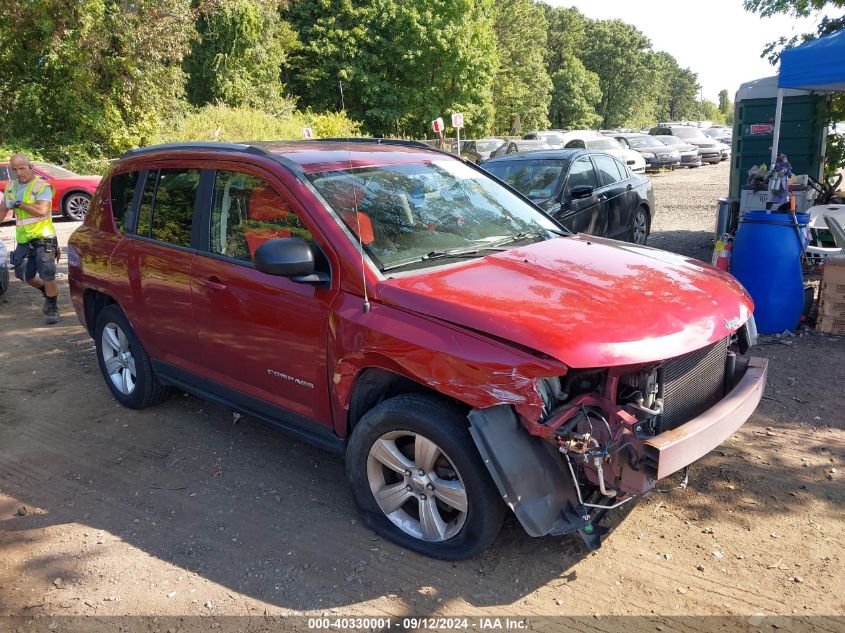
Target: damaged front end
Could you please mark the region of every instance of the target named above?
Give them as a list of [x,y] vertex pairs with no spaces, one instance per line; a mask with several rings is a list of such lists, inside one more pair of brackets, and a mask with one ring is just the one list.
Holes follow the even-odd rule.
[[693,352],[658,362],[598,369],[572,369],[563,376],[539,379],[536,386],[545,405],[539,419],[529,420],[505,405],[470,412],[471,434],[503,498],[531,536],[557,535],[578,531],[590,548],[598,548],[604,529],[597,525],[604,513],[654,489],[658,481],[689,466],[731,436],[751,415],[761,399],[766,380],[767,360],[743,356],[753,344],[756,335],[752,318],[734,334]]

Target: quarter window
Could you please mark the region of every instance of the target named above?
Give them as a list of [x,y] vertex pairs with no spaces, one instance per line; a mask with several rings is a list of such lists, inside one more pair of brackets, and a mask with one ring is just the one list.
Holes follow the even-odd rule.
[[244,173],[225,171],[218,171],[216,175],[211,218],[211,253],[245,261],[252,261],[256,249],[267,240],[285,237],[299,237],[308,241],[312,240],[312,235],[286,201],[272,188],[260,178]]
[[139,172],[125,172],[111,177],[110,185],[111,205],[113,217],[118,228],[122,233],[126,233],[127,221],[127,216],[132,210],[135,191],[138,180]]

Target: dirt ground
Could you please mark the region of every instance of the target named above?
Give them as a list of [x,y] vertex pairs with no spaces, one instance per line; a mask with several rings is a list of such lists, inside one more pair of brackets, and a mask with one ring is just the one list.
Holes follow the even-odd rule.
[[[64,264],[61,281],[61,323],[45,326],[39,294],[16,281],[0,302],[0,613],[26,616],[155,614],[160,615],[328,614],[357,615],[516,615],[727,614],[845,615],[845,515],[844,511],[845,416],[840,399],[845,378],[845,340],[813,333],[764,340],[755,353],[771,359],[768,390],[755,415],[732,439],[692,468],[690,487],[654,493],[626,510],[609,513],[611,532],[598,552],[589,552],[577,536],[533,539],[511,518],[494,547],[476,560],[454,563],[426,559],[384,541],[360,524],[348,490],[341,460],[249,420],[236,421],[231,412],[181,393],[156,407],[138,412],[117,406],[100,377],[92,343],[70,308]],[[727,190],[727,165],[655,176],[658,210],[652,245],[708,259],[717,198]],[[62,242],[77,225],[58,222]],[[10,246],[13,227],[4,225],[0,237]]]

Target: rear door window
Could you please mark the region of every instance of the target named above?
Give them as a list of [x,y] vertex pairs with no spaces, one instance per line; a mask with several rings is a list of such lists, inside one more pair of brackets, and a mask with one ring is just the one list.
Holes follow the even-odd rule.
[[565,145],[565,148],[574,148],[585,149],[586,145],[584,141],[579,139],[574,140],[570,141]]
[[148,171],[141,199],[136,234],[178,246],[191,248],[194,206],[201,173],[199,169],[162,169]]
[[609,156],[603,155],[594,155],[593,159],[600,176],[603,186],[609,186],[623,179],[616,160]]

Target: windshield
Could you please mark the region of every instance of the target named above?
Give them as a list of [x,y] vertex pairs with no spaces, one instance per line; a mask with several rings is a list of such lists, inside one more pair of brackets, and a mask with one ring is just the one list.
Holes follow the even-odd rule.
[[635,148],[652,147],[659,144],[655,142],[654,138],[647,136],[639,136],[635,137],[625,137],[625,139],[631,147]]
[[655,138],[667,145],[689,145],[684,141],[676,136],[666,135],[657,135],[653,138]]
[[709,140],[698,128],[686,127],[679,127],[677,128],[673,128],[673,135],[681,138],[682,139],[699,139],[704,138],[705,140]]
[[545,199],[554,196],[560,188],[563,176],[566,172],[568,161],[564,160],[536,160],[524,160],[504,161],[485,164],[484,168],[501,180],[505,182],[524,195],[532,199]]
[[599,150],[604,149],[619,149],[623,146],[615,139],[611,138],[604,138],[602,139],[588,139],[585,141],[587,149],[595,149]]
[[476,146],[477,150],[483,152],[490,152],[494,150],[506,142],[503,140],[485,140],[483,141],[477,141]]
[[47,163],[35,162],[33,166],[51,177],[60,178],[67,178],[76,177],[77,174],[61,167]]
[[564,140],[562,134],[552,133],[537,133],[537,138],[551,144],[559,145],[563,145]]
[[722,137],[731,136],[732,132],[728,130],[720,128],[710,128],[704,132],[707,136],[714,137]]
[[423,163],[389,165],[349,170],[336,170],[309,174],[308,178],[328,205],[363,245],[364,250],[381,271],[436,265],[441,257],[475,257],[487,255],[494,249],[524,241],[548,239],[561,230],[551,219],[492,179],[458,161],[438,159]]

